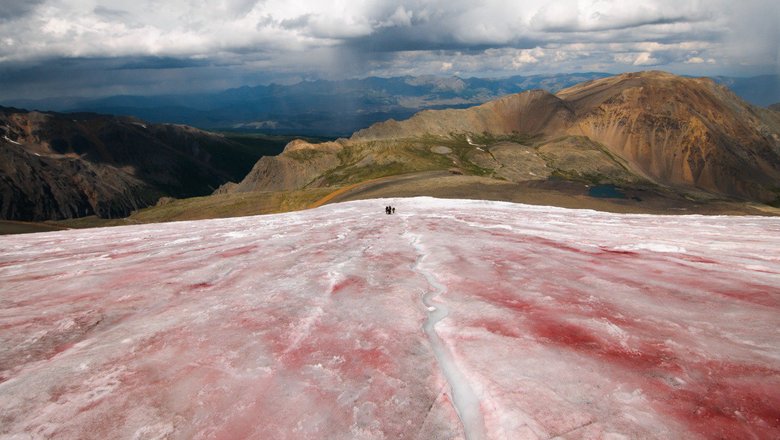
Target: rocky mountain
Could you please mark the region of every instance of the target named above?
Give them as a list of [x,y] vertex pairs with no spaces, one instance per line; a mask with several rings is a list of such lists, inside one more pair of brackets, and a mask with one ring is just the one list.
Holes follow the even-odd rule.
[[125,216],[135,209],[155,203],[160,196],[187,197],[208,194],[224,182],[241,178],[228,157],[245,147],[219,135],[184,126],[147,124],[135,118],[110,116],[87,113],[73,114],[45,113],[0,107],[0,219],[39,220],[70,218],[96,214],[102,217]]
[[423,111],[404,121],[389,120],[359,131],[350,138],[322,145],[301,143],[292,144],[279,157],[262,159],[234,191],[295,189],[355,183],[365,179],[419,171],[442,170],[516,182],[545,181],[557,179],[603,184],[667,188],[681,194],[689,192],[768,203],[780,202],[780,113],[745,103],[726,88],[709,79],[684,78],[661,72],[640,72],[589,81],[561,91],[555,95],[540,89],[511,95],[472,108]]
[[727,89],[708,79],[681,78],[658,72],[635,75],[623,75],[596,81],[561,91],[557,95],[575,111],[576,122],[566,131],[584,135],[604,145],[654,181],[674,185],[691,186],[715,193],[767,202],[777,198],[780,187],[780,115],[746,103]]

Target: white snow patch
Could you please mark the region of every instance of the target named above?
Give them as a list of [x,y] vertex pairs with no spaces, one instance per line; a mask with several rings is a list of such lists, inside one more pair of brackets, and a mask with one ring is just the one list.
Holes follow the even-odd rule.
[[3,138],[7,141],[14,144],[18,145],[22,145],[22,144],[16,141],[10,139],[6,136],[4,134]]

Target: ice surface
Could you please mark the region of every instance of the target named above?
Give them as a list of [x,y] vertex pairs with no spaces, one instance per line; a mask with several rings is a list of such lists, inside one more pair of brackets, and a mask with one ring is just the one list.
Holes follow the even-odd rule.
[[[351,202],[291,214],[0,237],[0,438],[310,438],[314,439],[449,438],[780,438],[780,220],[774,218],[623,215],[492,202],[416,198]],[[387,217],[382,208],[394,204],[398,214]]]

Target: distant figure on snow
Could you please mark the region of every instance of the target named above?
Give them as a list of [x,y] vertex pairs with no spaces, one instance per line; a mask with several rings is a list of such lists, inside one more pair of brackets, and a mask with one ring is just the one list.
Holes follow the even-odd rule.
[[391,209],[391,213],[394,214],[395,212],[395,207],[392,207]]
[[386,206],[385,209],[387,215],[390,215],[391,213],[391,208],[390,206]]

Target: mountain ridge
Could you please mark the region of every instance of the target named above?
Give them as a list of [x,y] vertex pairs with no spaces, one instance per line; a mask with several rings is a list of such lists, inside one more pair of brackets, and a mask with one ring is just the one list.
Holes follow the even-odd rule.
[[[681,77],[667,73],[650,71],[624,74],[590,81],[562,90],[556,96],[540,89],[511,95],[466,109],[422,111],[403,121],[385,121],[355,132],[352,137],[337,142],[337,152],[310,144],[307,165],[306,177],[296,181],[292,165],[296,162],[292,149],[277,157],[263,159],[238,187],[238,191],[261,190],[268,187],[267,180],[251,180],[260,176],[286,174],[289,185],[273,186],[275,190],[292,190],[326,185],[335,181],[354,183],[350,176],[360,175],[368,165],[386,168],[375,172],[385,175],[432,169],[444,165],[435,158],[425,157],[412,167],[408,165],[438,142],[450,153],[441,153],[457,168],[468,165],[473,173],[500,177],[499,169],[505,169],[510,161],[516,169],[520,153],[533,154],[544,162],[520,180],[528,181],[533,176],[560,176],[599,183],[628,183],[641,181],[682,191],[702,191],[711,195],[776,204],[780,198],[780,114],[748,104],[711,79]],[[513,148],[471,140],[476,134],[492,138],[520,138]],[[573,136],[568,148],[560,148],[560,140]],[[405,149],[392,147],[405,139],[409,144]],[[467,143],[444,144],[459,136]],[[581,163],[566,158],[573,154],[580,155]],[[493,150],[504,155],[505,163],[498,159]],[[621,167],[634,176],[626,178]],[[574,152],[577,148],[590,158]],[[301,158],[300,144],[295,149]]]
[[[290,133],[298,135],[326,135],[346,136],[373,123],[391,119],[405,119],[424,109],[463,108],[481,104],[501,96],[539,88],[553,92],[589,80],[607,77],[612,74],[596,72],[516,76],[501,78],[470,78],[429,76],[373,77],[358,79],[305,81],[287,85],[276,84],[242,87],[212,92],[150,96],[123,95],[98,98],[56,98],[41,100],[11,100],[7,103],[24,108],[33,108],[58,111],[90,111],[104,113],[130,115],[152,122],[185,124],[207,129],[263,130],[270,133]],[[750,78],[713,77],[719,82],[734,89],[739,95],[755,104],[764,106],[780,100],[780,77],[770,75]]]

